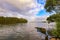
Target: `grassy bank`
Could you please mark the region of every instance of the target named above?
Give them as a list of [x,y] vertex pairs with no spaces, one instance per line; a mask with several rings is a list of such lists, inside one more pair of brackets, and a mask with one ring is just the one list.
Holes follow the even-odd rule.
[[13,17],[0,17],[0,24],[4,25],[5,24],[11,24],[22,23],[27,23],[27,20],[23,18],[19,18]]

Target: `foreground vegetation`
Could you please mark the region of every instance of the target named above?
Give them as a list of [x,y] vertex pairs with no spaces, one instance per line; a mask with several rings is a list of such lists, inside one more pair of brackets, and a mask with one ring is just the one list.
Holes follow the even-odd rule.
[[[44,7],[45,8],[47,12],[52,13],[54,11],[57,13],[55,14],[54,14],[48,17],[47,19],[48,23],[53,22],[57,23],[56,24],[56,25],[55,29],[54,29],[50,31],[48,31],[49,33],[50,34],[54,36],[55,36],[56,40],[57,40],[58,37],[60,40],[60,33],[59,35],[60,31],[60,14],[59,10],[60,12],[59,7],[57,7],[58,6],[60,6],[60,0],[46,0],[46,3]],[[56,6],[57,8],[56,10]]]
[[56,13],[58,14],[54,14],[48,17],[47,20],[49,22],[56,22],[56,21],[60,22],[60,13]]
[[47,18],[48,23],[52,22],[56,22],[56,29],[53,29],[50,33],[57,37],[60,37],[60,33],[59,35],[60,31],[60,12],[55,11],[55,10],[59,10],[58,11],[60,10],[54,8],[56,7],[53,6],[59,6],[60,4],[60,0],[46,0],[45,8],[47,12],[51,12],[54,11],[57,13],[55,14],[54,14]]
[[38,29],[36,30],[46,35],[45,40],[48,40],[48,34],[47,36],[46,32],[51,36],[53,37],[53,35],[56,39],[60,38],[60,13],[56,13],[58,14],[54,14],[48,17],[47,19],[48,23],[53,22],[57,23],[56,24],[55,28],[51,30],[47,30],[47,32],[46,29],[42,28],[35,27]]
[[47,19],[48,22],[56,22],[56,26],[55,29],[51,30],[50,34],[51,34],[56,37],[60,37],[60,13],[59,13],[52,15],[49,17]]
[[60,4],[60,0],[46,0],[46,3],[44,8],[45,8],[47,12],[52,12],[54,10],[55,12],[55,7],[53,6],[56,6]]
[[5,24],[11,24],[22,23],[27,23],[27,20],[23,18],[19,18],[13,17],[0,17],[0,24],[4,25]]

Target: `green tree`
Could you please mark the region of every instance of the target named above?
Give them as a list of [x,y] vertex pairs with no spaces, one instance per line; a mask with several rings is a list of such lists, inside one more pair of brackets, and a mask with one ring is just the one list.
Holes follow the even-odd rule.
[[47,18],[47,21],[52,22],[56,22],[56,29],[54,29],[51,31],[53,36],[58,37],[59,39],[60,35],[60,13],[56,13],[58,14],[54,14]]
[[48,17],[47,20],[49,22],[53,22],[60,21],[60,13],[56,13],[58,14],[54,14]]
[[54,14],[48,17],[47,20],[47,21],[54,22],[59,21],[60,23],[60,13],[56,13],[58,14]]
[[57,5],[57,0],[46,0],[46,3],[44,7],[45,8],[47,12],[52,12],[55,8],[53,7]]
[[[47,12],[52,12],[52,11],[55,11],[57,14],[54,14],[48,17],[47,20],[49,24],[50,22],[56,22],[56,29],[54,29],[51,32],[52,35],[56,36],[56,37],[60,37],[60,34],[59,33],[60,33],[60,13],[59,12],[57,13],[58,9],[55,9],[55,7],[59,6],[60,3],[60,0],[46,0],[46,3],[44,7],[46,9]],[[57,11],[54,10],[57,10]],[[57,38],[56,39],[57,39]]]

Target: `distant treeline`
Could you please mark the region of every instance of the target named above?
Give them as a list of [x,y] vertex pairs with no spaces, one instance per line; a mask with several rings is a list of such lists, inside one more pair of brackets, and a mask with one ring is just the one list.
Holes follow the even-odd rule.
[[22,23],[27,23],[28,21],[26,19],[22,18],[10,17],[0,17],[0,24],[11,24]]

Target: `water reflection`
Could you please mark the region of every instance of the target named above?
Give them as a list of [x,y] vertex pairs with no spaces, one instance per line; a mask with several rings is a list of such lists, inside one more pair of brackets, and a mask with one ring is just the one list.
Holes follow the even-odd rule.
[[[47,23],[24,23],[26,24],[21,24],[9,25],[0,25],[1,26],[3,27],[0,27],[0,40],[41,40],[42,36],[45,36],[43,34],[36,32],[38,31],[34,28],[37,27],[42,27],[46,28],[47,27]],[[40,35],[39,36],[39,34],[40,34]]]

